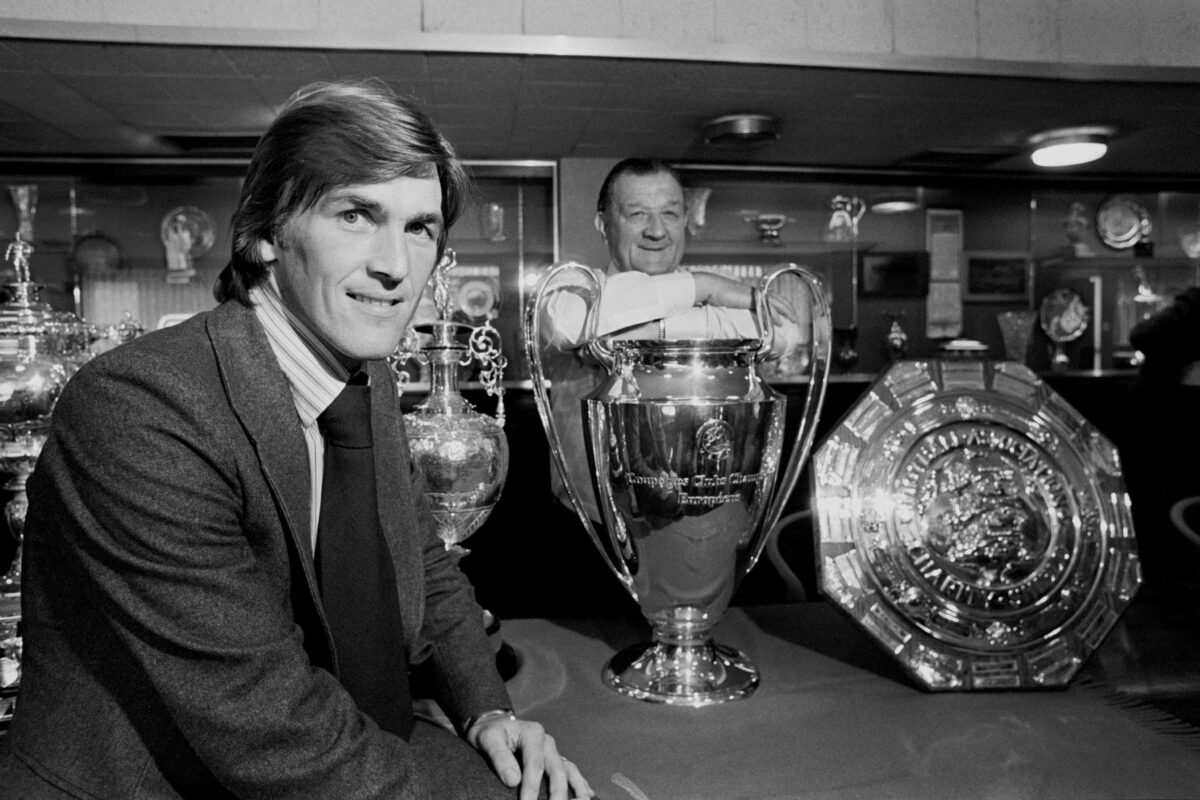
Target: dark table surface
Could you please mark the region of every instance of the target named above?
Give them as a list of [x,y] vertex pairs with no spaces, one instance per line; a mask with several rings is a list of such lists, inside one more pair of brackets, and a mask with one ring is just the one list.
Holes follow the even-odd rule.
[[648,704],[618,695],[601,682],[601,667],[614,652],[645,637],[648,628],[633,617],[580,620],[514,619],[503,622],[502,637],[518,651],[522,666],[509,685],[520,712],[545,724],[566,754],[579,764],[602,798],[665,800],[832,798],[1200,798],[1200,719],[1186,720],[1188,705],[1200,697],[1200,655],[1193,653],[1200,615],[1195,606],[1174,608],[1177,598],[1149,596],[1136,600],[1067,689],[1011,692],[931,693],[918,688],[883,651],[826,602],[739,607],[729,610],[718,629],[718,641],[743,649],[762,671],[762,685],[752,698],[700,709]]

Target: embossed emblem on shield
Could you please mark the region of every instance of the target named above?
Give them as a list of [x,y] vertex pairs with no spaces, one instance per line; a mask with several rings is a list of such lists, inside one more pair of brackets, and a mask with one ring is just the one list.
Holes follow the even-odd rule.
[[1140,572],[1127,495],[1115,446],[1027,367],[1013,362],[900,361],[877,380],[831,432],[813,457],[814,511],[819,538],[819,577],[823,593],[896,658],[918,683],[931,690],[1018,689],[1065,686],[1114,625],[1140,585]]

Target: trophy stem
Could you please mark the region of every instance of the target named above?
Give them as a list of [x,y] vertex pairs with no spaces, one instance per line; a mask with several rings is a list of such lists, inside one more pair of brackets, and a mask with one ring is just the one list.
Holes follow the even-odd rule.
[[1068,369],[1071,363],[1070,358],[1067,354],[1063,343],[1059,342],[1054,342],[1051,358],[1051,369],[1055,371],[1062,371]]
[[697,707],[717,704],[750,696],[760,683],[759,672],[744,654],[733,648],[715,643],[711,636],[714,620],[708,616],[702,623],[686,619],[654,620],[653,641],[628,648],[616,654],[604,668],[603,679],[607,685],[624,695],[648,702]]
[[22,569],[22,550],[23,532],[28,503],[25,489],[28,473],[18,471],[5,485],[4,489],[15,493],[7,503],[4,510],[8,527],[18,544],[10,568],[0,580],[0,596],[20,593]]

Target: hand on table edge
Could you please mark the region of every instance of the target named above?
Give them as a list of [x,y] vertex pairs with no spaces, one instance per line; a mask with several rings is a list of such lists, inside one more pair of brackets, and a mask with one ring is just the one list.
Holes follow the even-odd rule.
[[518,719],[511,711],[498,710],[473,718],[463,736],[468,743],[486,756],[503,783],[511,788],[520,785],[519,800],[537,800],[543,776],[548,780],[548,800],[569,800],[595,797],[590,786],[575,764],[564,758],[558,751],[555,741],[538,722]]

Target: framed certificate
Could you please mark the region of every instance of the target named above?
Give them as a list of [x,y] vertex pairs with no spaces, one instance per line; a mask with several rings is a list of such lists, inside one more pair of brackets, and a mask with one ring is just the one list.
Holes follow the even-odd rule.
[[1025,303],[1029,302],[1032,280],[1032,260],[1029,253],[1020,251],[969,251],[964,254],[964,267],[962,271],[962,297],[963,301],[986,302],[1020,302]]
[[859,295],[865,297],[924,297],[929,293],[930,277],[930,257],[927,251],[906,251],[902,252],[868,252],[859,254],[858,265]]

